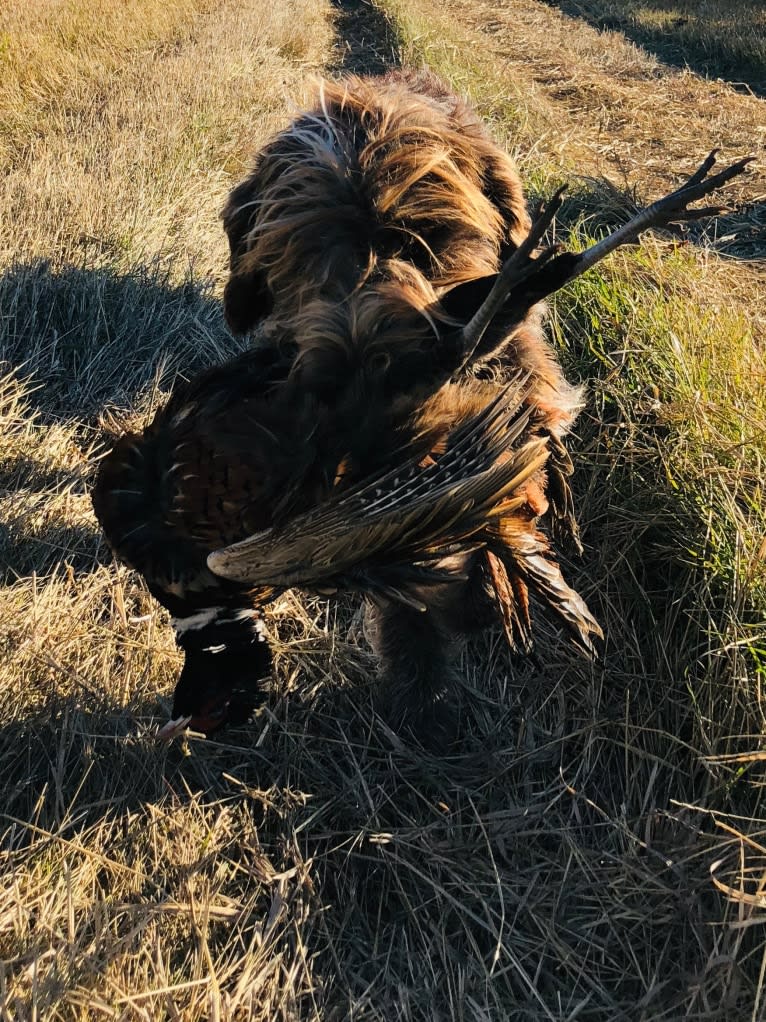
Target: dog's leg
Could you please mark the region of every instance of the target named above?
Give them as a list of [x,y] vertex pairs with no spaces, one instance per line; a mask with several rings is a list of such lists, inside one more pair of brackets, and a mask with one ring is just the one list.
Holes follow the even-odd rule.
[[429,608],[425,613],[394,602],[378,601],[368,605],[364,631],[381,662],[381,701],[383,715],[398,729],[410,729],[422,739],[429,740],[435,733],[454,732],[454,671],[452,663],[455,643],[446,630],[438,612]]

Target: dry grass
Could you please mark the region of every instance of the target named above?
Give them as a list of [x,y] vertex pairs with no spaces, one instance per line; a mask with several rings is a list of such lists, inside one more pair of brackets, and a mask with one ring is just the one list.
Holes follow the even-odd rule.
[[720,77],[747,91],[751,90],[762,96],[766,93],[766,12],[762,5],[752,0],[643,0],[638,4],[631,0],[545,0],[573,16],[585,18],[590,24],[622,32],[629,38],[656,53],[662,60],[680,67],[688,66],[710,77]]
[[[0,758],[4,795],[0,811],[0,1020],[32,1020],[467,1020],[755,1020],[763,1017],[765,818],[762,808],[766,589],[763,494],[766,411],[762,281],[755,262],[721,258],[704,245],[652,240],[579,283],[556,303],[551,323],[572,376],[588,380],[593,398],[582,422],[577,480],[588,555],[573,571],[607,628],[605,665],[582,665],[542,630],[538,663],[515,662],[492,635],[465,656],[466,703],[461,744],[439,758],[387,730],[369,709],[374,669],[352,606],[286,596],[272,610],[278,656],[271,700],[255,724],[211,741],[156,747],[150,729],[164,713],[179,661],[166,619],[131,572],[112,563],[95,527],[86,490],[104,407],[121,422],[143,419],[177,376],[233,352],[216,297],[227,253],[216,210],[251,149],[280,122],[311,68],[369,59],[362,26],[351,49],[333,44],[330,9],[302,0],[95,4],[15,6],[3,29],[2,146],[7,173],[0,177],[0,621]],[[658,189],[720,137],[731,154],[750,148],[764,103],[667,68],[618,37],[601,35],[533,0],[444,5],[386,0],[403,52],[415,63],[425,59],[475,97],[500,135],[516,148],[533,191],[580,170],[563,226],[576,244],[625,217],[633,199],[619,187],[621,169],[642,195]],[[743,208],[724,247],[738,256],[764,256],[753,212]],[[672,109],[684,96],[688,114],[673,128]],[[751,196],[763,186],[754,174],[738,194]]]
[[0,107],[0,156],[7,169],[0,182],[0,260],[44,258],[64,262],[125,266],[160,254],[172,261],[181,278],[191,258],[199,275],[221,272],[227,251],[217,216],[233,175],[241,174],[257,144],[283,121],[287,104],[299,95],[307,73],[315,69],[328,43],[328,12],[303,0],[274,4],[267,15],[233,2],[187,0],[72,3],[14,3],[0,58],[3,80]]

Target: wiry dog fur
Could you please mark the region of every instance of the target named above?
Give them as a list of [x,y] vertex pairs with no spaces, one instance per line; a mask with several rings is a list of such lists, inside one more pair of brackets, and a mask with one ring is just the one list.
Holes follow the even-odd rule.
[[[491,621],[490,593],[500,608],[509,639],[524,646],[529,641],[527,589],[540,587],[516,568],[523,561],[554,569],[548,533],[579,545],[568,478],[573,468],[562,442],[582,404],[581,390],[568,384],[543,331],[543,306],[532,307],[521,322],[498,315],[471,363],[459,372],[445,339],[456,323],[467,321],[486,294],[500,266],[528,234],[531,224],[520,179],[512,159],[492,140],[475,112],[432,74],[397,71],[381,78],[351,78],[319,84],[315,105],[262,148],[247,179],[232,191],[222,216],[230,245],[230,277],[225,290],[225,314],[234,332],[246,332],[267,320],[266,336],[287,338],[297,353],[292,372],[304,390],[332,406],[338,428],[352,434],[358,428],[367,438],[349,449],[369,458],[369,409],[387,401],[387,418],[414,418],[437,433],[486,402],[501,383],[520,371],[530,374],[528,403],[535,409],[531,432],[548,438],[550,455],[546,468],[527,484],[526,510],[498,523],[498,555],[485,551],[461,566],[469,581],[422,594],[431,611],[425,617],[406,607],[378,604],[369,621],[369,632],[404,701],[427,704],[448,675],[447,638]],[[595,623],[555,567],[556,604],[572,599],[572,620],[582,616],[586,635],[598,633]]]
[[[249,331],[266,317],[290,328],[299,352],[297,364],[308,388],[332,388],[356,374],[377,381],[418,350],[439,368],[439,338],[444,324],[460,319],[473,292],[454,286],[490,276],[528,233],[530,221],[520,180],[513,161],[490,137],[474,111],[431,74],[396,71],[382,78],[353,78],[321,83],[315,106],[260,150],[249,178],[233,190],[222,214],[231,252],[231,273],[223,298],[228,322],[236,333]],[[531,371],[536,385],[533,397],[546,426],[561,439],[581,404],[580,392],[567,383],[543,333],[539,307],[507,335],[500,316],[484,346],[494,348],[495,365]]]

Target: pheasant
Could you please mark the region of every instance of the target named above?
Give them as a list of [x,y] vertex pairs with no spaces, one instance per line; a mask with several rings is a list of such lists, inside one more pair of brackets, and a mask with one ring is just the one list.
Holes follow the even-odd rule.
[[529,380],[522,376],[499,389],[478,381],[470,388],[449,385],[402,423],[382,404],[351,440],[335,428],[334,415],[296,391],[289,377],[290,361],[273,348],[255,349],[181,386],[141,434],[124,435],[100,465],[92,496],[96,514],[116,555],[141,573],[154,597],[168,610],[185,662],[175,690],[172,721],[160,734],[170,736],[186,725],[209,735],[227,723],[243,723],[259,703],[271,661],[262,609],[289,586],[327,594],[343,589],[364,593],[382,615],[379,647],[385,675],[419,683],[405,695],[421,714],[449,677],[446,636],[467,629],[468,600],[477,603],[476,580],[481,579],[484,607],[474,606],[474,616],[491,609],[489,580],[502,578],[520,600],[506,609],[510,637],[524,645],[529,637],[527,586],[548,604],[579,645],[589,651],[600,630],[581,599],[564,583],[544,537],[533,528],[530,492],[537,491],[548,454],[546,438],[531,436],[532,411],[523,407]]

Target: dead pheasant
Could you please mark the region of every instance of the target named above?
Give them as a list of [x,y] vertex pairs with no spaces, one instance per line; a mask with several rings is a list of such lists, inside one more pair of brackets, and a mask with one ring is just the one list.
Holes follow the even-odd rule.
[[[529,438],[530,410],[522,408],[529,381],[520,379],[499,390],[479,384],[472,394],[455,393],[460,419],[454,427],[436,404],[404,423],[394,422],[383,407],[377,413],[378,441],[366,460],[363,479],[353,466],[360,452],[334,431],[332,418],[310,401],[302,405],[289,380],[289,364],[271,349],[252,351],[180,388],[141,435],[123,436],[101,464],[92,497],[96,513],[116,554],[143,574],[153,595],[168,609],[185,662],[175,693],[172,733],[179,724],[210,733],[226,722],[243,722],[260,699],[259,684],[269,672],[270,654],[260,611],[276,594],[293,585],[327,594],[342,589],[358,591],[423,622],[419,642],[428,644],[429,631],[446,627],[444,613],[455,600],[460,603],[480,564],[479,551],[502,550],[510,523],[529,520],[527,486],[539,475],[547,457],[546,440]],[[565,586],[553,562],[545,562],[546,543],[527,534],[518,571],[544,595],[584,648],[599,629],[578,597]],[[247,579],[226,580],[226,572],[241,576],[245,562]],[[434,633],[432,657],[443,658]],[[526,639],[526,607],[522,608],[522,639]]]

